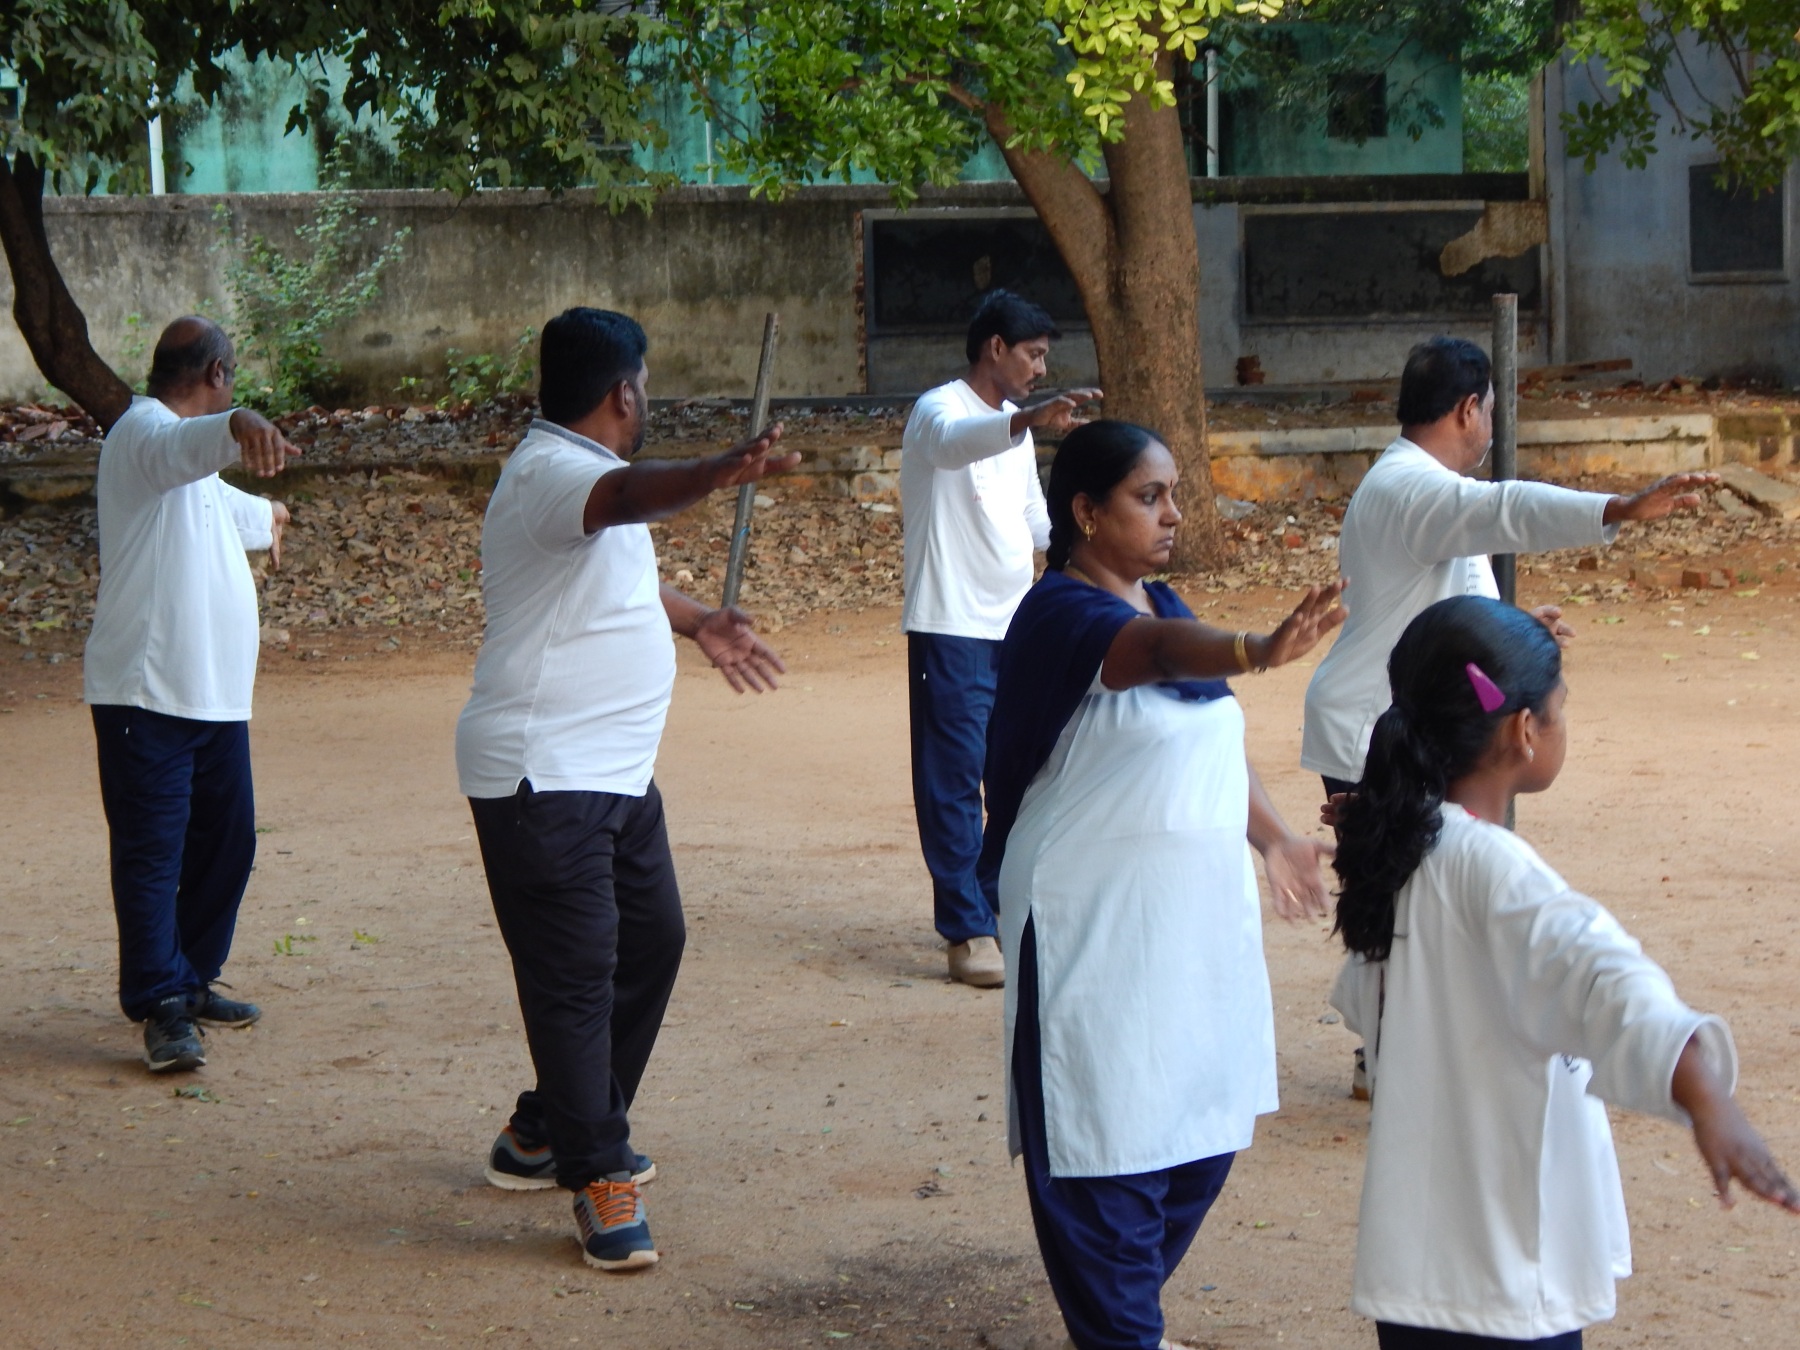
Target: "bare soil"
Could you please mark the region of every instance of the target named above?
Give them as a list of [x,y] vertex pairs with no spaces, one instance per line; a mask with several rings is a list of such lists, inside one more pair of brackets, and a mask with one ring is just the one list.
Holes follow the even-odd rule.
[[[893,608],[816,613],[780,633],[792,674],[779,694],[736,698],[686,650],[660,769],[689,916],[688,961],[634,1115],[635,1141],[662,1170],[647,1197],[664,1262],[642,1276],[609,1277],[582,1265],[560,1193],[505,1194],[482,1183],[482,1154],[529,1074],[513,989],[454,775],[450,736],[473,656],[462,638],[386,651],[358,632],[321,633],[319,654],[267,652],[253,732],[264,837],[227,980],[267,1011],[253,1030],[212,1033],[207,1068],[178,1082],[144,1072],[138,1031],[117,1013],[105,843],[77,658],[0,646],[0,1002],[10,1026],[1,1098],[0,1343],[22,1347],[408,1344],[745,1348],[807,1345],[1061,1347],[1061,1329],[1036,1256],[1021,1179],[1005,1155],[999,995],[946,984],[910,813],[901,637]],[[1735,565],[1768,579],[1674,597],[1626,585],[1626,555],[1579,573],[1565,555],[1526,579],[1527,600],[1561,599],[1586,586],[1570,668],[1574,738],[1570,766],[1550,796],[1521,803],[1521,827],[1571,882],[1609,902],[1697,1005],[1729,1016],[1745,1061],[1741,1096],[1782,1155],[1800,1165],[1796,757],[1800,755],[1792,540],[1748,540]],[[1373,1333],[1347,1310],[1366,1112],[1346,1096],[1351,1041],[1323,1001],[1338,959],[1322,926],[1269,926],[1284,1107],[1265,1121],[1166,1298],[1171,1335],[1209,1347],[1372,1347]],[[1639,1267],[1594,1348],[1790,1344],[1800,1226],[1760,1204],[1720,1214],[1688,1140],[1672,1126],[1625,1116],[1617,1124]],[[1255,758],[1291,821],[1312,819],[1319,788],[1295,766],[1304,667],[1241,682]],[[1283,591],[1188,588],[1220,623],[1271,623]]]

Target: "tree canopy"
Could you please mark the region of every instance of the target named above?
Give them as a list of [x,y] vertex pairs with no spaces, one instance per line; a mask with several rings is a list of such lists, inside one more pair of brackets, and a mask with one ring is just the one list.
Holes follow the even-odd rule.
[[1792,0],[1586,0],[1567,27],[1569,56],[1593,64],[1599,73],[1590,86],[1593,96],[1563,115],[1569,148],[1591,171],[1601,154],[1615,151],[1628,166],[1643,167],[1663,130],[1657,104],[1660,100],[1676,132],[1707,141],[1718,151],[1726,176],[1754,188],[1773,188],[1800,152],[1800,11]]

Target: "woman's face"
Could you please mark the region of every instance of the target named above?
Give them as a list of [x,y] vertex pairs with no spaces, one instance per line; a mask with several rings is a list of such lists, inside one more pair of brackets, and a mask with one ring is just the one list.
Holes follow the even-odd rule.
[[1078,526],[1084,530],[1083,549],[1098,563],[1134,580],[1166,568],[1173,550],[1175,526],[1182,519],[1173,497],[1179,475],[1173,456],[1164,444],[1153,440],[1144,448],[1130,473],[1098,505],[1083,493],[1076,496],[1073,507]]
[[1520,792],[1538,792],[1546,790],[1558,776],[1566,758],[1568,730],[1567,698],[1568,688],[1566,682],[1560,682],[1545,700],[1544,712],[1529,714],[1527,733],[1533,754],[1519,788]]

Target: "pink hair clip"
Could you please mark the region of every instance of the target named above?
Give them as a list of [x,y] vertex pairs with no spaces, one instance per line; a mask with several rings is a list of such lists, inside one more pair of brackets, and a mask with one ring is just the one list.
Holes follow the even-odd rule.
[[1506,696],[1502,691],[1476,663],[1470,662],[1465,665],[1466,673],[1484,713],[1491,714],[1503,706],[1506,701]]

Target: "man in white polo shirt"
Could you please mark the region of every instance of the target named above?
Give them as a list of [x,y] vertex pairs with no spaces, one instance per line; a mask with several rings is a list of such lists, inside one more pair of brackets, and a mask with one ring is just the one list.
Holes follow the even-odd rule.
[[145,1062],[152,1071],[191,1070],[207,1062],[197,1023],[241,1027],[258,1020],[259,1008],[224,997],[213,988],[227,957],[256,848],[248,727],[259,648],[258,601],[245,551],[267,549],[278,565],[286,508],[222,483],[217,472],[237,461],[259,478],[278,473],[294,450],[276,428],[253,410],[232,408],[235,367],[232,344],[215,323],[191,316],[168,325],[155,348],[146,397],[137,397],[104,439],[96,482],[102,580],[84,662],[84,692],[95,725],[102,799],[109,829],[112,886],[120,943],[120,1002],[127,1016],[144,1024]]
[[1079,406],[1102,397],[1098,389],[1078,389],[1027,404],[1032,388],[1045,374],[1050,343],[1061,336],[1047,311],[1003,289],[985,296],[967,332],[967,374],[920,396],[903,435],[904,606],[901,625],[908,638],[912,778],[915,810],[924,858],[932,880],[935,926],[947,943],[950,977],[981,988],[1004,983],[1004,967],[996,937],[997,876],[981,875],[982,777],[1000,644],[1017,606],[1034,579],[1033,553],[1048,545],[1049,527],[1031,428],[1068,429]]
[[[1391,702],[1386,663],[1396,642],[1415,616],[1439,600],[1466,594],[1499,597],[1489,555],[1611,544],[1622,521],[1652,521],[1700,503],[1697,489],[1717,481],[1717,474],[1674,474],[1631,496],[1582,492],[1536,481],[1487,481],[1464,476],[1484,462],[1492,443],[1494,394],[1488,355],[1474,342],[1439,336],[1414,347],[1404,368],[1398,404],[1400,436],[1385,450],[1353,493],[1339,540],[1339,570],[1349,584],[1342,599],[1347,615],[1335,643],[1319,664],[1306,690],[1301,763],[1322,777],[1327,798],[1352,791],[1360,779],[1374,723]],[[1563,642],[1573,634],[1555,605],[1532,611]],[[1352,1093],[1367,1097],[1359,1049]]]
[[693,639],[736,690],[774,688],[783,665],[738,609],[712,609],[661,583],[647,522],[674,514],[713,492],[792,467],[798,455],[770,458],[780,427],[706,460],[628,462],[643,443],[648,407],[645,333],[634,320],[610,311],[576,307],[546,323],[540,349],[541,413],[504,468],[487,510],[482,541],[486,633],[455,739],[460,785],[470,803],[498,925],[511,957],[536,1080],[490,1150],[485,1176],[502,1189],[570,1189],[585,1261],[610,1272],[640,1268],[657,1260],[638,1186],[654,1177],[654,1164],[632,1149],[627,1114],[653,1047],[680,963],[686,933],[653,767],[675,679],[674,633]]

